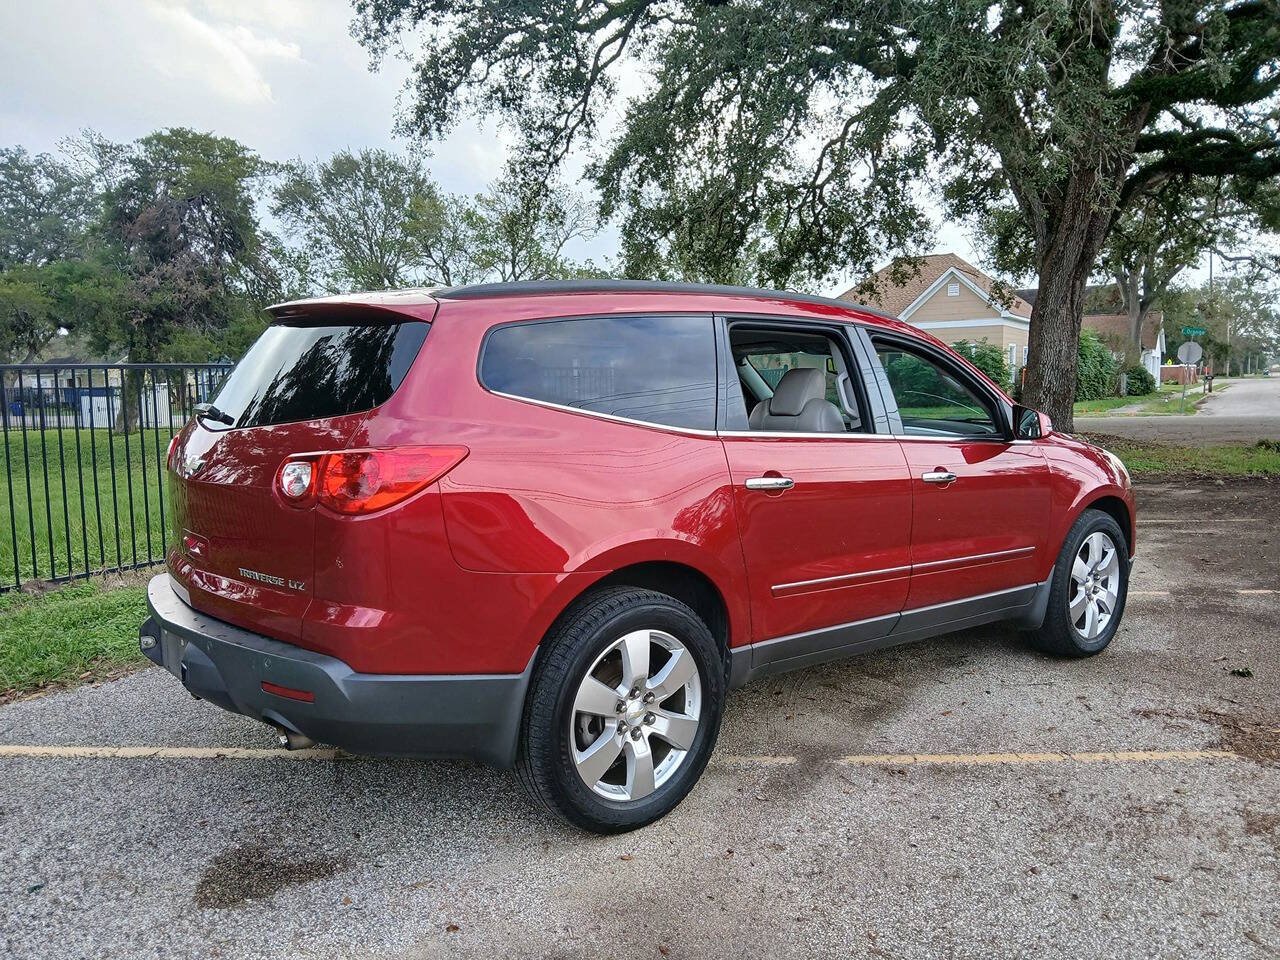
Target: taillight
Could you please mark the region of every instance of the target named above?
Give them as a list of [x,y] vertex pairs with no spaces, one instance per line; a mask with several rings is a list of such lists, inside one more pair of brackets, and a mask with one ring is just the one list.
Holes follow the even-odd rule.
[[468,448],[460,446],[421,446],[383,449],[365,449],[308,454],[286,460],[277,474],[277,490],[284,501],[300,507],[317,503],[337,513],[348,515],[362,515],[382,510],[408,498],[445,475],[468,455]]

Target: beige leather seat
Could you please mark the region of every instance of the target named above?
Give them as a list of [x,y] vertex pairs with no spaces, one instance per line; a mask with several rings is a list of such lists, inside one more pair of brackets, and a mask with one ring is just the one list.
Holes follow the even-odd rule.
[[797,368],[787,371],[781,379],[772,397],[757,404],[751,412],[748,423],[752,430],[808,433],[845,432],[846,428],[839,409],[825,398],[826,386],[824,371],[814,368]]

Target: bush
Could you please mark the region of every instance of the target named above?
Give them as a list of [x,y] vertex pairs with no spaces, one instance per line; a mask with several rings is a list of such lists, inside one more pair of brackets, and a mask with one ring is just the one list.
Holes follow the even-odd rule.
[[1126,393],[1130,396],[1145,396],[1156,392],[1157,385],[1154,377],[1147,369],[1141,366],[1133,366],[1125,371],[1126,381]]
[[985,338],[978,342],[962,340],[953,343],[952,348],[967,359],[997,384],[1006,389],[1010,387],[1011,375],[1007,362],[1005,351],[998,346],[991,344]]
[[1117,364],[1110,350],[1093,331],[1083,330],[1080,337],[1076,400],[1097,400],[1111,395],[1116,378]]

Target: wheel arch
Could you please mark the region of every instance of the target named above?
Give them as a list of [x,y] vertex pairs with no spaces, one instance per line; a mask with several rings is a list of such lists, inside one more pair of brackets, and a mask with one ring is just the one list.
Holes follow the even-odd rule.
[[740,620],[744,615],[734,610],[726,598],[726,591],[705,571],[686,562],[667,559],[655,559],[632,562],[607,571],[585,584],[578,580],[574,590],[557,598],[557,611],[538,638],[539,646],[583,600],[602,588],[613,586],[629,586],[652,590],[673,597],[690,607],[706,623],[727,665],[729,658],[729,650],[736,639],[747,637],[747,625]]
[[1131,559],[1135,552],[1135,535],[1132,511],[1124,498],[1114,492],[1097,492],[1092,497],[1083,500],[1072,513],[1065,530],[1069,530],[1075,521],[1085,510],[1096,509],[1112,517],[1120,528],[1125,538],[1127,551]]

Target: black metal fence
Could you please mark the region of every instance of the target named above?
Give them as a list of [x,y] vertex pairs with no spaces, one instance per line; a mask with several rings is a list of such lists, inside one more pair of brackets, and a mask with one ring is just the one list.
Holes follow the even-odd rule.
[[0,500],[0,593],[33,582],[61,582],[104,572],[139,568],[162,561],[167,537],[165,462],[169,441],[191,415],[194,405],[208,400],[231,367],[226,364],[0,364],[0,419],[3,423],[2,476],[6,489]]

